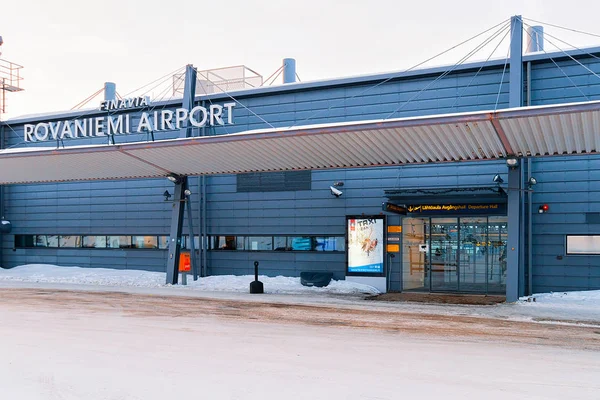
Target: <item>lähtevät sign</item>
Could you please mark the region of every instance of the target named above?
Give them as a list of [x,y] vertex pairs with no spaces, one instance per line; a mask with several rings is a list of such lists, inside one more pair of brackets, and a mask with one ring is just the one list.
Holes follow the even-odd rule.
[[480,204],[460,203],[458,204],[431,204],[409,205],[407,207],[407,212],[413,214],[458,214],[481,215],[488,215],[492,214],[497,215],[502,215],[507,213],[507,205],[504,203],[484,203]]
[[178,130],[185,126],[200,127],[233,124],[233,108],[236,103],[212,104],[208,107],[197,106],[189,110],[183,108],[142,111],[139,115],[139,120],[134,122],[131,113],[113,114],[119,111],[138,108],[142,110],[150,105],[149,97],[138,97],[138,98],[103,101],[100,106],[100,111],[106,111],[107,115],[56,121],[43,122],[24,125],[24,142],[55,140],[61,140],[67,138],[77,138],[96,137],[147,132],[157,132],[169,130]]

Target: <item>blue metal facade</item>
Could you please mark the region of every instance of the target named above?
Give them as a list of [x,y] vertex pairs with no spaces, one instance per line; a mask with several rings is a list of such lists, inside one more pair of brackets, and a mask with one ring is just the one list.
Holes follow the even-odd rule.
[[[502,61],[488,62],[478,74],[481,63],[463,66],[432,84],[445,68],[308,83],[299,83],[232,93],[241,104],[234,108],[234,125],[194,130],[194,135],[217,135],[269,127],[256,114],[276,127],[508,108],[509,77]],[[4,186],[4,217],[12,222],[13,232],[2,236],[2,266],[9,267],[30,263],[48,263],[68,266],[103,267],[165,271],[166,250],[113,249],[21,248],[15,246],[15,235],[168,235],[171,205],[163,200],[162,193],[173,186],[166,180],[139,180]],[[207,177],[207,226],[209,235],[345,235],[345,215],[380,214],[385,189],[402,188],[469,187],[489,184],[496,173],[508,180],[505,162],[460,163],[417,165],[398,167],[312,171],[312,190],[283,192],[236,192],[236,175]],[[538,181],[532,200],[534,212],[539,204],[551,204],[551,212],[533,216],[533,292],[600,288],[600,256],[567,256],[565,248],[565,234],[600,234],[600,224],[591,223],[587,213],[600,213],[600,156],[584,156],[539,158],[532,160],[531,171]],[[345,254],[341,252],[208,251],[208,274],[251,274],[254,260],[260,260],[263,274],[297,276],[305,270],[328,270],[338,279],[345,277]],[[524,64],[531,63],[531,106],[600,99],[600,79],[577,63],[561,54],[524,56]],[[23,123],[74,118],[82,112],[14,120],[4,123],[4,147],[22,146]],[[201,225],[200,178],[190,177],[195,227]],[[574,57],[596,74],[600,74],[600,60],[574,51]],[[391,289],[400,290],[400,256],[391,265]],[[196,98],[199,104],[223,103],[232,100],[223,94]],[[329,186],[335,181],[344,181],[343,196],[337,199],[329,194]],[[64,146],[106,142],[105,138],[67,140]],[[119,142],[147,140],[148,134],[115,137]],[[154,133],[157,140],[178,137],[178,131]],[[401,224],[400,216],[388,215],[388,224]],[[178,107],[173,103],[151,105],[157,109]],[[592,53],[600,56],[600,49],[592,49]],[[90,116],[101,113],[92,110]]]

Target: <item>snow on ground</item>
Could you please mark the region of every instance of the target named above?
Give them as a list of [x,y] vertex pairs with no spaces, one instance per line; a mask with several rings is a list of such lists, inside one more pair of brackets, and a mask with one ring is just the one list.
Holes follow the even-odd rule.
[[335,305],[339,307],[354,307],[378,309],[394,309],[401,308],[405,311],[451,315],[469,315],[482,317],[551,323],[571,323],[600,325],[600,291],[546,293],[523,297],[515,304],[508,303],[491,306],[460,305],[388,302],[383,301],[371,302],[364,302],[364,294],[378,294],[377,288],[344,280],[333,281],[326,287],[321,288],[301,286],[300,278],[277,276],[279,277],[258,276],[264,285],[266,297],[261,295],[249,295],[249,285],[254,276],[213,276],[201,278],[195,282],[188,276],[188,286],[173,286],[165,284],[166,277],[164,273],[134,270],[122,270],[103,268],[62,267],[44,264],[31,264],[8,269],[0,269],[0,287],[41,287],[55,289],[103,291],[121,291],[143,294],[204,297],[228,299],[244,301],[265,301],[295,304],[320,304]]
[[[61,267],[56,265],[42,264],[30,264],[8,269],[0,269],[0,281],[9,281],[39,283],[53,283],[135,287],[157,288],[171,286],[165,284],[166,278],[166,273],[135,270],[123,270],[102,268]],[[283,294],[306,293],[335,294],[379,294],[378,290],[370,286],[343,280],[337,281],[333,279],[328,286],[320,288],[303,286],[299,277],[289,277],[279,276],[275,277],[259,276],[259,280],[264,284],[265,293]],[[188,275],[187,286],[190,290],[237,292],[248,292],[250,282],[254,281],[254,276],[247,275],[241,276],[226,275],[204,277],[195,281]]]
[[600,290],[592,290],[588,291],[556,292],[536,294],[529,296],[521,297],[518,304],[523,307],[534,308],[542,310],[546,309],[551,310],[559,308],[565,312],[569,312],[573,315],[584,313],[598,314],[598,320],[600,320]]

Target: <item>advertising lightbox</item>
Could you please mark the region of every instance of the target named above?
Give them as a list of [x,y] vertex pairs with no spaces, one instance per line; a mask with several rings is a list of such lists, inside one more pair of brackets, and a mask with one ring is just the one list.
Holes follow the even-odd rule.
[[384,234],[385,230],[385,216],[347,216],[347,275],[384,276],[384,258],[385,238]]

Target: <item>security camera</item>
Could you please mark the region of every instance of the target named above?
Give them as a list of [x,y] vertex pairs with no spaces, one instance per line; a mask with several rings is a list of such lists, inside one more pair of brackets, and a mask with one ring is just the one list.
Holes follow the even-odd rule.
[[343,193],[343,192],[332,186],[330,186],[330,188],[331,194],[335,196],[336,197],[340,197]]

